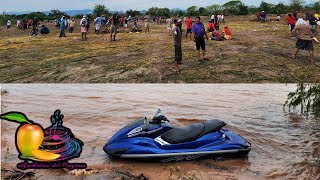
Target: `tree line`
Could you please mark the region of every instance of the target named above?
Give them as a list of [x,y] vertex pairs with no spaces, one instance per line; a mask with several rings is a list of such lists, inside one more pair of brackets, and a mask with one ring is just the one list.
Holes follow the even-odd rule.
[[[209,16],[215,14],[222,13],[226,15],[243,15],[254,14],[260,11],[265,11],[266,13],[277,14],[285,14],[294,11],[300,12],[309,11],[320,11],[320,1],[315,3],[312,7],[308,6],[304,6],[305,1],[301,0],[291,0],[290,4],[279,3],[277,4],[273,4],[262,1],[259,7],[253,6],[247,6],[240,0],[232,0],[222,5],[214,4],[206,7],[202,7],[192,6],[188,8],[185,11],[177,9],[175,10],[171,10],[168,8],[163,8],[153,7],[149,8],[146,12],[143,12],[131,9],[125,12],[119,12],[119,16],[140,16],[146,13],[153,16],[169,17],[172,16]],[[42,12],[33,12],[28,14],[16,15],[8,15],[4,13],[0,16],[0,22],[5,23],[9,19],[13,20],[16,19],[28,19],[36,17],[40,20],[50,20],[59,19],[63,16],[67,16],[69,15],[59,10],[51,10],[49,14],[45,14]],[[99,16],[103,15],[108,16],[112,15],[109,9],[104,5],[94,5],[92,16]],[[73,18],[81,18],[82,14],[73,16]]]

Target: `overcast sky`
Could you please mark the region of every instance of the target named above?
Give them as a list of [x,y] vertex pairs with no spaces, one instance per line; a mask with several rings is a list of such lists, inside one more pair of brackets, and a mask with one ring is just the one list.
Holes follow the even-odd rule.
[[[186,9],[191,6],[205,7],[209,5],[216,4],[224,4],[230,0],[0,0],[0,12],[7,11],[5,12],[14,11],[43,11],[55,9],[64,10],[75,10],[90,9],[96,4],[105,4],[109,10],[122,10],[124,11],[129,9],[140,10],[146,10],[152,6],[159,7],[167,7],[170,9],[177,8],[182,9]],[[252,5],[259,6],[262,0],[241,0],[247,5]],[[289,3],[291,0],[263,0],[266,2],[276,4],[280,2]],[[316,2],[316,0],[305,0],[306,3]]]

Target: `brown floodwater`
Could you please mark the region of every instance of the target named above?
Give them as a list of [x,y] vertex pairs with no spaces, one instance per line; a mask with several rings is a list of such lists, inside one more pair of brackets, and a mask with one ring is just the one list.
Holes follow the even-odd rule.
[[[90,85],[86,84],[78,85],[27,85],[2,85],[1,89],[9,91],[1,96],[1,113],[12,111],[19,111],[24,113],[32,120],[40,124],[45,128],[51,125],[50,117],[56,109],[60,109],[64,115],[64,126],[70,128],[75,136],[84,142],[83,151],[80,158],[74,159],[70,162],[85,162],[91,171],[81,172],[67,172],[63,170],[35,170],[36,177],[40,179],[64,178],[71,179],[111,179],[119,177],[123,172],[137,175],[142,174],[150,179],[177,179],[182,176],[194,179],[320,179],[320,119],[302,117],[297,114],[283,112],[283,105],[289,92],[296,90],[296,85],[276,84],[278,85],[260,84],[245,85],[241,84],[170,84],[166,85],[148,84],[135,85],[129,84]],[[145,116],[151,119],[157,109],[161,109],[174,126],[185,125],[215,118],[223,120],[227,123],[227,128],[245,137],[252,145],[252,149],[247,158],[219,159],[209,159],[171,163],[148,163],[118,160],[109,160],[102,148],[109,138],[123,126],[140,117]],[[18,154],[14,144],[14,134],[18,124],[1,120],[1,168],[9,169],[16,166],[21,161],[17,158]]]

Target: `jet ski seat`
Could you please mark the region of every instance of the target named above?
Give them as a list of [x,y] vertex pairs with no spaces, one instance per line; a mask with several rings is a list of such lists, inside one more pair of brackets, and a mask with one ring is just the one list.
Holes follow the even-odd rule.
[[206,135],[206,134],[220,130],[222,127],[226,125],[223,121],[217,120],[212,120],[202,123],[192,124],[187,126],[181,127],[176,127],[160,136],[165,141],[171,144],[175,144],[188,142],[193,141],[197,139],[202,136]]

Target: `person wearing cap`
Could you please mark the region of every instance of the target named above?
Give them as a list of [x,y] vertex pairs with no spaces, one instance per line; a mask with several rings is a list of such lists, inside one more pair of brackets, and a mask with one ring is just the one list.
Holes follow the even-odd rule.
[[[194,24],[193,22],[192,29],[192,37],[194,41],[196,44],[196,48],[198,52],[198,61],[201,62],[203,60],[205,60],[205,52],[206,46],[204,36],[206,37],[207,41],[209,40],[208,36],[205,31],[205,28],[203,24],[200,20],[201,20],[199,16],[195,18],[197,19],[196,20]],[[201,53],[200,49],[202,49],[202,60],[201,57]]]
[[84,15],[80,22],[81,29],[82,37],[83,40],[87,39],[87,26],[88,24],[87,17],[88,16]]
[[172,30],[172,34],[174,42],[175,56],[175,67],[177,71],[180,71],[180,69],[179,65],[183,64],[182,61],[182,46],[181,48],[182,34],[180,28],[178,27],[179,23],[179,20],[175,19],[174,20],[173,28]]

